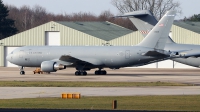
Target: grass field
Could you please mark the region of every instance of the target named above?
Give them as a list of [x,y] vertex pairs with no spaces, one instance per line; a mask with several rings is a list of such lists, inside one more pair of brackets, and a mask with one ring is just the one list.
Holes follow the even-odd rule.
[[36,81],[35,82],[29,81],[0,81],[0,87],[128,87],[151,86],[192,86],[192,84],[173,83],[171,82],[44,82],[46,81],[42,82]]
[[51,98],[43,98],[23,99],[18,99],[0,100],[0,108],[23,108],[44,109],[109,109],[107,110],[112,109],[112,102],[113,100],[117,100],[118,107],[116,108],[119,110],[147,110],[172,111],[176,110],[177,111],[200,111],[200,95],[189,96],[185,95],[187,96],[134,96],[114,97],[83,97],[80,99],[71,99]]
[[[0,99],[0,108],[20,108],[42,109],[105,109],[103,110],[108,109],[108,110],[112,109],[112,102],[113,100],[117,100],[118,104],[118,110],[147,110],[172,111],[176,110],[181,111],[200,111],[200,95],[186,96],[188,95],[184,96],[134,96],[112,97],[83,97],[80,99],[72,99],[50,98],[36,98],[14,99]],[[173,83],[167,82],[41,82],[37,81],[33,82],[29,81],[0,81],[0,87],[123,87],[156,86],[193,86],[190,84]]]

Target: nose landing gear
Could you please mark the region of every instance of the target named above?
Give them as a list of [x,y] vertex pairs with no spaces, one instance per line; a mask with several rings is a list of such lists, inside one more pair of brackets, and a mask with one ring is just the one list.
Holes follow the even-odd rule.
[[25,75],[24,67],[22,65],[20,68],[20,75]]

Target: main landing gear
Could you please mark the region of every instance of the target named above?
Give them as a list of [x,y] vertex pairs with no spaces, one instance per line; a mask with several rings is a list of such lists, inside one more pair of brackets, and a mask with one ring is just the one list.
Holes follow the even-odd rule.
[[108,73],[104,70],[98,69],[100,70],[96,70],[95,73],[95,75],[106,75]]
[[22,65],[20,68],[20,75],[25,75],[24,67]]
[[[75,73],[76,76],[86,76],[87,74],[87,72],[86,71],[91,69],[89,68],[84,68],[84,66],[77,66],[76,69],[77,71]],[[104,70],[101,69],[103,68],[98,68],[100,69],[95,71],[95,75],[105,75],[108,73]]]
[[87,72],[85,71],[76,71],[75,74],[77,76],[82,76],[80,75],[85,76],[87,75]]

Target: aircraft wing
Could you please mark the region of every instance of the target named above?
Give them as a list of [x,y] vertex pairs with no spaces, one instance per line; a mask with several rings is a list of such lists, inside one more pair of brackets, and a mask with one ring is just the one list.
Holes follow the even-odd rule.
[[60,57],[59,60],[68,62],[73,63],[80,62],[85,63],[85,62],[77,58],[75,58],[71,56],[67,55],[64,55]]
[[68,55],[63,55],[58,59],[61,61],[70,63],[75,64],[86,64],[97,65],[101,65],[102,63],[102,62],[96,59],[88,58],[78,58]]
[[149,51],[147,52],[142,54],[142,55],[149,56],[155,56],[156,57],[161,56],[165,56],[169,55],[164,52],[153,51]]

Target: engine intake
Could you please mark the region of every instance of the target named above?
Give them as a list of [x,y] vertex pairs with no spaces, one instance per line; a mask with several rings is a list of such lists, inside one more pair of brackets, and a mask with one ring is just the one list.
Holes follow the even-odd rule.
[[58,70],[66,69],[66,66],[61,64],[55,63],[57,62],[49,61],[45,61],[41,63],[41,70],[44,72],[56,72]]

